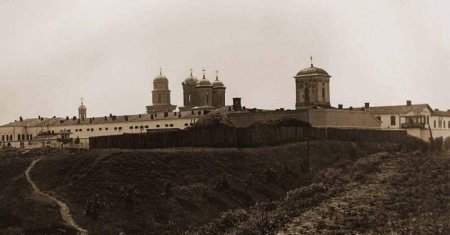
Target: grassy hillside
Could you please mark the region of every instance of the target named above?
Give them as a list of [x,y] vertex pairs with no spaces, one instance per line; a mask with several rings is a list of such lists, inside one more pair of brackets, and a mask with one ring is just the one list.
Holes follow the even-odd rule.
[[[39,152],[35,152],[31,154],[21,154],[16,151],[1,151],[0,156],[0,234],[69,234],[74,234],[73,230],[63,224],[59,214],[59,208],[52,203],[42,198],[32,194],[32,189],[26,180],[24,174],[25,170],[31,162],[34,156],[40,156]],[[48,151],[45,155],[52,155]]]
[[397,146],[389,144],[357,144],[349,142],[312,142],[309,163],[307,160],[306,143],[297,143],[274,147],[235,149],[186,148],[167,150],[97,150],[73,154],[62,153],[61,155],[47,157],[38,163],[32,173],[33,180],[44,190],[52,192],[54,196],[67,203],[71,208],[78,223],[92,234],[116,234],[123,232],[130,234],[168,234],[179,233],[207,223],[229,209],[249,207],[258,202],[265,202],[282,198],[287,191],[309,183],[313,174],[338,161],[351,160],[370,152],[390,150],[395,151]]

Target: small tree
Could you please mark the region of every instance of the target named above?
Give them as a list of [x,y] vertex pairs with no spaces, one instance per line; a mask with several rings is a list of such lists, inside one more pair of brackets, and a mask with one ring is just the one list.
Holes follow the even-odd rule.
[[443,137],[437,137],[439,138],[434,138],[431,143],[432,145],[432,150],[436,152],[438,152],[442,151],[443,143],[444,142]]

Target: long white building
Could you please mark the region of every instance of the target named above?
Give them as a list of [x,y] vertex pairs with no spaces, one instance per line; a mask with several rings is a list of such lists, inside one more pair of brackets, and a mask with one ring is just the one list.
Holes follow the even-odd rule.
[[437,109],[433,109],[427,104],[414,104],[408,100],[405,105],[383,106],[376,106],[372,107],[368,102],[362,109],[363,109],[369,112],[381,121],[381,128],[388,129],[405,129],[408,134],[419,138],[425,141],[429,141],[431,137],[435,138],[440,137],[446,138],[450,136],[450,111],[441,111]]
[[[202,84],[208,84],[203,86],[197,85],[198,89],[204,89],[204,97],[189,90],[184,89],[184,93],[193,92],[185,96],[185,104],[193,99],[198,100],[205,100],[205,104],[212,104],[210,105],[191,105],[182,109],[179,112],[175,111],[176,106],[171,104],[170,99],[169,80],[161,72],[153,80],[152,105],[146,107],[146,114],[126,115],[117,116],[112,114],[102,117],[88,117],[86,107],[82,101],[78,109],[78,117],[66,118],[57,117],[49,118],[41,117],[25,119],[21,117],[17,120],[6,125],[0,126],[0,147],[28,148],[51,147],[78,147],[87,148],[89,145],[89,137],[116,135],[120,135],[126,133],[143,133],[153,131],[167,131],[171,129],[182,129],[191,126],[200,118],[213,110],[231,109],[225,106],[225,88],[222,82],[218,81],[218,77],[216,74],[216,81],[212,83],[207,80],[203,70],[203,75]],[[183,84],[183,88],[185,88],[185,83],[195,79],[191,72]]]

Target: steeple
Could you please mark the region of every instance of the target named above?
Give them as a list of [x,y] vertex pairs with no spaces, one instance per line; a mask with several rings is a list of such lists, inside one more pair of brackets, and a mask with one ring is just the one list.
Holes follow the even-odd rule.
[[205,74],[205,69],[203,68],[202,72],[203,70],[203,79],[206,79]]
[[216,75],[216,81],[218,81],[218,77],[219,71],[217,70],[215,71]]
[[84,121],[87,117],[87,109],[83,102],[83,98],[81,98],[81,104],[78,109],[79,117],[80,120]]
[[310,57],[311,63],[311,67],[315,67],[313,65],[313,57],[312,56]]

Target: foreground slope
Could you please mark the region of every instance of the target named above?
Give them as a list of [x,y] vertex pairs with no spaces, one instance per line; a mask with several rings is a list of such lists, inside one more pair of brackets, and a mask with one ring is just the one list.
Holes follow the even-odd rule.
[[49,193],[68,205],[75,220],[82,227],[88,230],[90,234],[116,234],[123,232],[130,234],[173,234],[182,232],[209,222],[223,212],[235,208],[246,208],[262,201],[275,200],[284,196],[287,191],[310,183],[311,175],[338,161],[353,160],[367,153],[387,150],[394,151],[398,147],[391,144],[369,144],[345,142],[312,142],[310,160],[308,161],[305,142],[272,147],[237,149],[188,148],[157,150],[99,150],[70,154],[62,154],[44,158],[33,168],[32,177],[41,190]]

